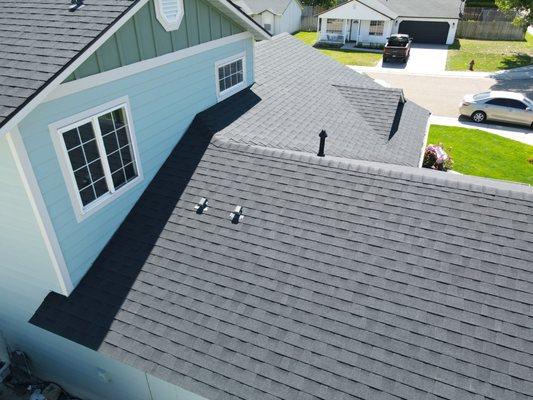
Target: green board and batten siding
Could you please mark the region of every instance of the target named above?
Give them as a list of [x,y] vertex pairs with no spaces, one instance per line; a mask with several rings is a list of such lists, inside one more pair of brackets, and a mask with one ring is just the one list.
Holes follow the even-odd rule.
[[94,53],[67,78],[66,82],[78,79],[159,56],[210,41],[233,35],[245,31],[203,0],[184,0],[185,15],[179,28],[175,31],[167,32],[157,20],[153,1],[149,2],[144,6]]

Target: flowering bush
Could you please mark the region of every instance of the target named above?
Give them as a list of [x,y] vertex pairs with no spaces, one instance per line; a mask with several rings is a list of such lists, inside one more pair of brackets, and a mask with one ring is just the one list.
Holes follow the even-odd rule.
[[452,159],[443,148],[442,145],[437,146],[431,144],[426,147],[423,160],[422,167],[427,168],[443,171],[451,170],[453,167],[453,161]]

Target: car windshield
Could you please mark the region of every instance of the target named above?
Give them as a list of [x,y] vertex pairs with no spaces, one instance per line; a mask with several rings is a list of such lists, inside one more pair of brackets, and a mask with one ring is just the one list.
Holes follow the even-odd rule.
[[473,96],[474,100],[481,100],[486,99],[490,97],[490,92],[485,92],[483,93],[477,94]]

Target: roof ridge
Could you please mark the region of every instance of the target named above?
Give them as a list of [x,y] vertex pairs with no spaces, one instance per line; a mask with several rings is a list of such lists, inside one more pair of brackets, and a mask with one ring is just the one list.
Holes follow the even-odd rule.
[[[246,153],[278,158],[286,160],[316,164],[335,169],[349,170],[392,177],[414,180],[425,183],[450,186],[450,184],[457,188],[480,191],[484,193],[509,197],[513,195],[522,199],[526,197],[533,199],[533,186],[516,182],[504,181],[481,177],[451,173],[446,173],[429,169],[370,161],[331,156],[327,156],[327,143],[326,147],[326,157],[319,157],[308,152],[276,148],[238,142],[229,138],[219,137],[215,135],[211,141],[212,146],[240,153]],[[319,143],[317,139],[317,149]]]

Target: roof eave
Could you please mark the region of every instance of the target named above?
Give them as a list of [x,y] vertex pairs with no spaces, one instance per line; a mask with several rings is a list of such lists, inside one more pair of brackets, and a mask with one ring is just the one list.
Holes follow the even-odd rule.
[[[67,63],[50,79],[46,82],[37,90],[20,106],[10,115],[0,123],[0,138],[17,126],[19,122],[29,114],[33,110],[76,69],[108,39],[112,35],[122,26],[141,8],[150,0],[134,0],[129,8],[128,8],[110,24],[83,49],[79,52]],[[209,0],[209,2],[219,4],[219,8],[237,22],[249,28],[251,32],[256,40],[263,40],[271,38],[271,34],[263,28],[230,0]]]

